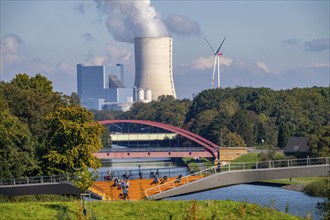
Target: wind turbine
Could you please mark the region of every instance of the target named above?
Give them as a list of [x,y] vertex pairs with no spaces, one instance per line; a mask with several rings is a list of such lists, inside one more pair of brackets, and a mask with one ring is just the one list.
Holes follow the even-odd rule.
[[215,70],[217,65],[218,69],[217,67],[218,73],[217,78],[218,80],[218,88],[220,88],[220,56],[222,55],[222,51],[221,53],[220,50],[226,38],[227,37],[225,37],[220,45],[216,51],[215,51],[211,45],[207,40],[204,36],[204,38],[205,40],[212,50],[214,54],[214,64],[213,68],[212,83],[212,88],[214,88],[214,84]]

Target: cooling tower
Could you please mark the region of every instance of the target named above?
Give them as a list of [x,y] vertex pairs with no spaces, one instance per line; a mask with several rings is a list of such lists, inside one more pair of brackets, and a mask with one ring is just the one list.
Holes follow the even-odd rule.
[[172,68],[172,38],[168,37],[150,37],[146,38],[135,38],[135,85],[137,88],[148,89],[152,90],[152,99],[156,101],[158,97],[162,95],[171,95],[176,98],[176,96],[173,79]]

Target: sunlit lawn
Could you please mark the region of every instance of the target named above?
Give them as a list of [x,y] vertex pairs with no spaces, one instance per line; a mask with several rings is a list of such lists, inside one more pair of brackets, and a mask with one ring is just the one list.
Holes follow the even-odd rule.
[[[133,219],[145,220],[153,219],[157,220],[164,219],[240,219],[301,219],[297,217],[279,212],[270,208],[266,208],[253,204],[241,202],[227,201],[147,201],[131,202],[127,201],[113,202],[107,202],[95,201],[86,203],[87,216],[97,219]],[[82,204],[78,201],[73,202],[40,202],[0,203],[0,211],[1,215],[0,219],[84,219],[82,215]]]

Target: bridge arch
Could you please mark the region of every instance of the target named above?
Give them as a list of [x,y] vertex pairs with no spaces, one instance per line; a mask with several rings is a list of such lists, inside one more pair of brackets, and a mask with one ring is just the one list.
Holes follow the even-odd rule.
[[210,141],[196,134],[181,128],[180,128],[170,125],[158,122],[155,122],[147,120],[132,120],[128,119],[126,120],[108,120],[98,121],[98,123],[104,125],[111,124],[124,123],[128,123],[151,126],[163,129],[171,132],[176,133],[186,138],[199,144],[205,148],[214,158],[218,158],[218,148],[220,147]]

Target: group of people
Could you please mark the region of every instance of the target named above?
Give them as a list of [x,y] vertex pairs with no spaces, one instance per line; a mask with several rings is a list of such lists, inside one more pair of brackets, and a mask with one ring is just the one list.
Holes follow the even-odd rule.
[[122,179],[120,182],[120,183],[119,187],[120,186],[122,190],[122,195],[121,193],[120,198],[122,198],[124,200],[129,200],[128,190],[129,188],[129,182],[126,178],[126,180]]
[[106,175],[104,177],[105,180],[111,181],[113,178],[112,174],[110,170],[108,170]]
[[122,193],[120,194],[120,198],[124,200],[128,200],[129,199],[128,190],[129,186],[129,182],[127,176],[127,175],[125,172],[126,176],[123,175],[122,179],[117,178],[119,177],[114,177],[111,172],[112,171],[108,170],[106,175],[104,177],[105,180],[112,181],[113,179],[114,183],[113,187],[119,187],[117,188],[122,189]]
[[[129,182],[127,176],[127,174],[125,175],[120,179],[118,177],[114,177],[111,172],[109,169],[104,177],[105,180],[112,181],[113,179],[114,183],[114,187],[117,187],[122,190],[122,192],[119,197],[124,200],[129,200],[128,190],[129,188]],[[158,184],[160,180],[159,179],[160,174],[158,168],[154,174],[154,172],[150,172],[150,178],[153,178],[153,182],[150,184]],[[179,174],[176,180],[175,181],[176,183],[180,183],[181,182],[182,174]],[[161,184],[167,181],[168,177],[169,176],[164,175],[162,181],[161,179]],[[140,178],[142,178],[142,176],[143,175],[139,174]]]
[[[150,178],[153,178],[153,182],[150,184],[158,184],[160,180],[159,179],[160,173],[159,175],[159,170],[156,170],[156,173],[151,172],[150,174]],[[163,178],[160,183],[162,184],[166,182],[168,178],[168,176],[166,175],[164,175]]]

